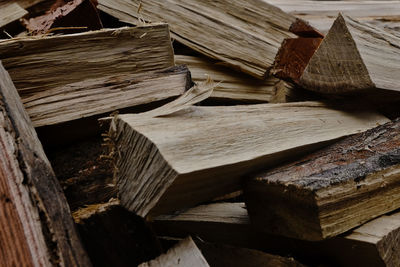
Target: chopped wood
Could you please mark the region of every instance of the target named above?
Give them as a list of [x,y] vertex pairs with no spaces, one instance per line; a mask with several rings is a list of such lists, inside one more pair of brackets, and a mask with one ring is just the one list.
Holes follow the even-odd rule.
[[347,112],[339,111],[317,102],[310,102],[232,106],[204,107],[190,105],[205,98],[201,95],[211,94],[206,84],[205,90],[201,85],[192,88],[183,96],[158,109],[146,113],[119,115],[111,122],[110,132],[116,163],[116,180],[122,205],[141,216],[152,215],[191,206],[240,189],[241,177],[246,174],[286,160],[295,155],[320,146],[341,137],[370,129],[380,123],[384,123],[389,120],[374,112],[362,111]]
[[[392,74],[400,72],[400,64],[398,60],[400,57],[400,38],[390,34],[376,27],[361,23],[345,16],[339,15],[326,37],[325,37],[312,56],[299,79],[299,84],[306,89],[323,93],[331,94],[350,93],[362,91],[368,93],[383,89],[397,92],[400,91],[398,76]],[[297,80],[292,77],[287,77],[291,80]],[[296,65],[298,63],[289,63]]]
[[139,267],[163,267],[186,266],[207,267],[209,266],[207,262],[201,252],[193,241],[190,237],[188,237],[180,242],[166,253],[151,261],[144,263],[140,264]]
[[265,1],[282,9],[283,11],[310,22],[309,23],[324,33],[328,32],[338,13],[342,13],[360,21],[374,24],[383,28],[394,29],[400,26],[400,1],[396,0],[384,1],[323,1],[297,0],[265,0]]
[[184,237],[188,235],[197,236],[202,240],[209,242],[222,243],[286,255],[290,254],[307,263],[326,263],[344,266],[398,266],[400,262],[400,249],[398,241],[400,237],[400,212],[382,216],[356,228],[345,234],[331,239],[318,242],[303,241],[259,232],[252,226],[244,203],[214,203],[216,204],[203,205],[187,210],[179,214],[157,216],[152,224],[158,235],[173,237]]
[[27,14],[28,12],[19,5],[17,3],[11,2],[3,2],[5,3],[0,2],[0,28],[1,28],[13,22],[18,20]]
[[181,65],[187,65],[191,72],[191,77],[194,82],[204,82],[209,76],[216,84],[216,85],[210,98],[228,100],[232,100],[248,102],[288,102],[292,100],[290,91],[294,90],[291,85],[271,76],[264,81],[256,80],[249,76],[232,70],[224,66],[222,66],[220,62],[214,62],[205,58],[195,57],[196,56],[175,55],[175,63]]
[[238,0],[232,1],[220,0],[216,1],[150,0],[141,1],[121,0],[99,0],[99,9],[127,23],[138,24],[139,20],[154,21],[164,21],[169,23],[172,37],[179,42],[207,56],[218,60],[233,68],[249,74],[259,79],[264,79],[269,75],[269,71],[282,41],[286,38],[295,37],[290,31],[291,25],[296,22],[296,18],[261,0],[242,1]]
[[12,1],[8,0],[2,0],[5,2],[7,1],[12,3],[16,3],[21,6],[21,7],[26,9],[31,7],[35,5],[45,1],[46,0],[10,0]]
[[77,235],[67,203],[34,129],[24,108],[9,75],[0,62],[0,155],[0,210],[2,214],[0,218],[2,233],[0,237],[0,247],[2,248],[1,266],[12,266],[16,264],[29,266],[33,265],[48,266],[52,265],[73,266],[87,266],[91,265]]
[[77,224],[80,235],[94,266],[136,266],[141,263],[148,261],[160,255],[162,251],[159,243],[153,232],[142,218],[129,212],[118,205],[118,200],[114,199],[107,203],[94,205],[90,205],[73,213],[74,218]]
[[400,119],[353,136],[303,158],[270,171],[255,176],[248,183],[246,192],[246,202],[252,222],[261,229],[268,232],[306,240],[319,240],[335,236],[351,229],[385,213],[392,211],[400,207],[400,197],[398,185],[400,181],[399,167],[400,161],[398,145],[400,145]]
[[71,33],[72,32],[79,32],[91,30],[98,30],[103,28],[96,6],[95,2],[91,0],[71,0],[73,1],[66,2],[62,1],[62,5],[57,5],[41,16],[24,20],[23,21],[24,25],[30,33],[32,35],[46,34],[52,31]]

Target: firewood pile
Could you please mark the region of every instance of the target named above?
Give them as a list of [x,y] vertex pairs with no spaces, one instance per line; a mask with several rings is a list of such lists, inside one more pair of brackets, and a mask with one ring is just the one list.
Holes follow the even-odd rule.
[[400,1],[224,0],[0,0],[0,266],[325,266],[400,266]]

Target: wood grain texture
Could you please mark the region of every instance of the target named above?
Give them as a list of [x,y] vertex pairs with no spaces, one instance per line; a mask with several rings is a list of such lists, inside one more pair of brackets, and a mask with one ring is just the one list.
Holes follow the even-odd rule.
[[33,95],[46,90],[57,88],[79,81],[124,73],[142,73],[159,70],[174,66],[173,53],[167,24],[154,24],[144,26],[102,30],[75,34],[58,36],[15,38],[11,40],[0,41],[0,59],[5,67],[9,72],[22,98]]
[[0,255],[1,266],[31,265],[38,266],[62,265],[67,266],[87,266],[91,265],[76,233],[67,202],[49,163],[34,129],[24,109],[17,92],[8,74],[0,63],[0,144],[1,148],[0,167],[0,188],[2,195],[0,202],[2,207],[0,220],[3,227],[0,235],[2,251]]
[[190,237],[188,237],[180,242],[166,253],[153,260],[139,265],[139,267],[170,267],[181,266],[183,267],[188,266],[209,267],[209,265],[205,259],[201,252],[193,241]]
[[329,32],[317,50],[311,58],[300,79],[300,84],[307,89],[324,93],[336,94],[337,93],[348,93],[358,91],[370,91],[374,89],[383,89],[387,90],[400,91],[399,83],[400,65],[400,37],[390,34],[376,27],[361,23],[345,16],[339,15]]
[[0,2],[0,28],[1,28],[7,25],[12,22],[16,21],[29,13],[19,5],[17,3],[11,2]]
[[[262,80],[266,77],[281,43],[286,38],[296,36],[289,32],[290,25],[295,21],[295,17],[284,13],[279,9],[260,0],[242,1],[238,0],[232,1],[219,0],[215,1],[151,0],[141,1],[119,0],[100,0],[98,8],[122,21],[134,24],[138,24],[138,18],[153,22],[164,21],[170,24],[172,38],[207,56],[223,62],[231,67],[249,74]],[[139,3],[141,3],[140,13],[138,15]]]
[[247,193],[246,202],[252,222],[262,230],[291,237],[309,240],[318,240],[335,236],[383,214],[394,210],[400,207],[399,189],[398,185],[400,180],[399,167],[400,121],[397,120],[345,139],[320,151],[309,155],[297,161],[255,176],[250,180],[245,193]]
[[159,236],[164,236],[182,238],[188,235],[196,236],[205,241],[261,250],[282,255],[292,255],[300,260],[313,265],[327,263],[342,266],[398,266],[399,262],[400,249],[398,240],[400,236],[400,212],[382,216],[356,228],[345,234],[328,240],[317,242],[308,242],[259,232],[252,226],[244,203],[215,203],[195,207],[178,214],[164,215],[156,217],[152,225]]
[[279,104],[268,104],[233,106],[205,107],[191,106],[185,99],[197,99],[196,94],[203,94],[201,87],[194,87],[183,96],[161,108],[146,113],[121,115],[116,117],[110,127],[110,134],[115,148],[116,176],[122,205],[141,216],[176,210],[232,192],[239,189],[242,176],[250,172],[276,164],[293,156],[344,136],[363,131],[373,127],[378,123],[386,123],[387,119],[373,112],[351,112],[339,111],[317,102],[307,102]]
[[292,86],[285,82],[273,77],[269,77],[264,81],[256,80],[249,76],[232,70],[226,67],[221,65],[221,62],[217,62],[200,57],[180,55],[175,55],[175,63],[179,65],[187,65],[191,72],[191,76],[194,82],[204,82],[208,76],[216,83],[216,85],[211,96],[213,98],[227,100],[235,100],[249,102],[290,102],[290,91],[293,90]]

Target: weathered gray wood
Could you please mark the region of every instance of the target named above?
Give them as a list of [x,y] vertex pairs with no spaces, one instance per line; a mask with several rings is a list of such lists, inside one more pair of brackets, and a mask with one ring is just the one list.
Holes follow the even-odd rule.
[[116,179],[122,205],[141,216],[176,210],[238,190],[241,183],[241,178],[244,174],[272,165],[341,137],[369,129],[379,123],[386,123],[387,119],[373,112],[357,111],[351,112],[338,111],[318,102],[304,102],[289,104],[269,104],[209,107],[197,107],[190,104],[204,98],[196,96],[206,94],[201,86],[192,88],[182,97],[158,109],[147,113],[119,115],[112,122],[110,130],[116,163]]
[[262,230],[281,235],[308,240],[319,240],[343,233],[367,221],[400,207],[400,190],[399,186],[400,178],[400,152],[398,148],[400,144],[400,121],[397,120],[345,139],[320,151],[316,152],[301,159],[264,173],[253,176],[246,187],[246,202],[252,222]]
[[68,205],[39,140],[27,114],[24,109],[17,92],[7,72],[0,63],[0,193],[0,220],[1,228],[0,241],[1,251],[0,262],[2,266],[49,266],[53,265],[74,266],[87,266],[91,265],[76,233]]
[[338,93],[348,93],[358,91],[370,91],[374,89],[380,89],[396,91],[400,91],[399,83],[400,67],[400,37],[388,33],[376,27],[361,23],[346,16],[339,15],[329,32],[311,58],[308,64],[300,78],[300,84],[307,89],[323,93],[337,94]]
[[172,35],[174,39],[207,56],[221,61],[231,67],[247,73],[262,80],[266,77],[281,43],[286,38],[296,36],[289,31],[291,24],[295,22],[295,17],[283,12],[279,9],[261,0],[242,1],[238,0],[232,1],[218,0],[220,1],[156,0],[135,1],[127,0],[99,0],[99,9],[125,22],[137,24],[139,19],[153,22],[162,21],[169,23]]
[[190,237],[188,237],[180,242],[166,253],[153,260],[139,265],[139,267],[169,267],[180,266],[184,267],[188,266],[209,267],[209,265],[205,259],[201,252],[193,241]]
[[15,2],[0,2],[0,28],[1,28],[7,25],[12,22],[16,21],[26,15],[28,12]]
[[400,231],[400,212],[382,216],[364,224],[343,235],[328,240],[317,242],[303,241],[259,232],[252,226],[244,203],[214,203],[216,204],[203,205],[195,207],[178,214],[162,215],[155,218],[152,225],[159,236],[183,238],[188,235],[196,236],[205,241],[210,242],[228,244],[236,246],[262,250],[283,255],[292,255],[307,263],[320,263],[337,264],[341,266],[398,266],[400,262],[400,249],[399,245]]

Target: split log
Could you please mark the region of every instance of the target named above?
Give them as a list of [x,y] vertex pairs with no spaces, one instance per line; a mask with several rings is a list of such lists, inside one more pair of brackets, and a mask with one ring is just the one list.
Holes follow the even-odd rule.
[[318,242],[303,241],[259,232],[252,226],[244,203],[214,203],[216,204],[203,205],[187,210],[179,214],[157,216],[152,224],[158,235],[163,236],[182,238],[189,235],[198,237],[203,241],[228,244],[236,246],[257,249],[280,255],[292,255],[308,264],[314,265],[323,263],[344,266],[398,266],[400,262],[400,249],[399,245],[400,231],[400,211],[377,218],[345,234],[331,239]]
[[338,13],[342,13],[360,21],[373,24],[389,30],[394,29],[400,25],[400,1],[396,0],[384,1],[321,1],[299,0],[264,0],[267,2],[280,8],[285,12],[305,20],[322,32],[327,33],[331,27],[334,20]]
[[5,3],[0,2],[0,28],[1,28],[13,22],[18,20],[27,14],[29,13],[19,5],[17,3],[11,2],[3,2]]
[[17,92],[8,74],[0,62],[0,196],[0,222],[1,226],[0,245],[2,251],[0,259],[0,266],[9,266],[22,265],[31,266],[35,265],[42,266],[60,265],[67,266],[91,266],[90,262],[81,244],[75,229],[68,205],[60,187],[27,114],[24,109]]
[[263,231],[306,240],[319,240],[335,236],[345,232],[383,214],[394,210],[400,207],[400,156],[400,152],[398,148],[400,144],[400,119],[375,128],[363,133],[352,136],[322,150],[314,153],[294,162],[255,176],[249,181],[245,191],[246,201],[252,222]]
[[157,258],[151,261],[139,265],[139,267],[162,267],[183,266],[183,267],[187,266],[210,267],[201,252],[193,241],[190,237],[188,237],[169,250],[166,254],[163,254]]
[[[386,90],[400,92],[398,75],[392,75],[400,72],[400,37],[388,33],[378,28],[367,24],[363,24],[348,17],[339,15],[329,32],[320,44],[313,48],[314,52],[304,68],[304,72],[300,73],[297,77],[289,77],[296,81],[303,87],[309,90],[330,94],[338,94],[359,92],[372,93],[378,90]],[[276,61],[280,60],[279,55]]]
[[3,1],[7,1],[12,3],[16,3],[22,7],[22,8],[26,9],[31,7],[35,5],[45,1],[46,0],[10,0],[12,1],[7,0],[3,0]]
[[47,34],[52,31],[57,31],[57,33],[64,32],[69,33],[86,31],[91,30],[99,30],[103,27],[96,6],[97,2],[90,0],[74,0],[70,1],[61,1],[61,5],[57,3],[44,15],[26,20],[23,20],[23,23],[31,35]]
[[171,29],[172,37],[179,42],[207,56],[218,60],[233,68],[251,75],[259,79],[263,79],[269,75],[269,71],[282,41],[287,38],[296,36],[290,32],[291,25],[297,23],[295,17],[283,12],[278,8],[260,0],[242,1],[238,0],[232,1],[221,0],[217,1],[150,0],[142,1],[120,0],[99,0],[99,9],[127,23],[137,24],[139,19],[149,21],[164,21],[169,23]]
[[153,232],[142,218],[131,213],[119,206],[117,200],[113,200],[107,203],[94,205],[90,205],[73,213],[74,219],[77,224],[80,235],[94,266],[136,266],[142,263],[150,260],[160,255],[162,251],[159,243]]
[[149,214],[153,215],[191,206],[240,189],[241,177],[248,173],[277,163],[338,138],[375,127],[377,123],[384,123],[389,120],[376,113],[365,111],[347,112],[339,111],[317,102],[304,102],[289,104],[268,104],[233,106],[203,107],[191,106],[191,103],[204,99],[199,95],[212,94],[205,89],[195,86],[180,98],[158,109],[146,113],[119,115],[111,122],[110,132],[116,163],[116,179],[121,203],[128,209],[143,217]]
[[24,104],[36,127],[56,124],[80,118],[113,111],[117,109],[125,108],[178,96],[191,85],[189,73],[186,68],[178,67],[166,69],[174,65],[173,53],[167,24],[158,24],[137,27],[106,30],[59,36],[38,38],[34,37],[9,40],[0,42],[0,57],[9,71],[23,100]]
[[191,77],[194,82],[204,82],[207,78],[207,76],[211,77],[213,81],[217,83],[210,98],[224,100],[250,102],[256,103],[261,102],[287,102],[294,100],[295,92],[291,92],[293,89],[291,85],[278,79],[273,77],[269,77],[264,81],[256,80],[245,74],[231,70],[224,66],[221,66],[221,62],[214,62],[204,58],[192,56],[176,55],[175,58],[175,63],[179,65],[187,65],[191,72]]

